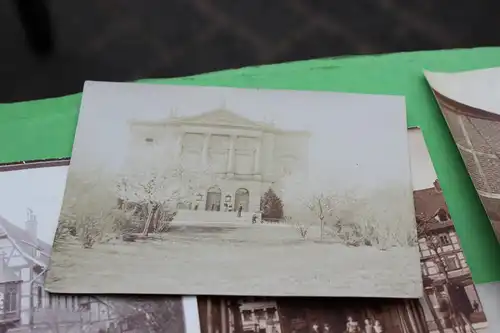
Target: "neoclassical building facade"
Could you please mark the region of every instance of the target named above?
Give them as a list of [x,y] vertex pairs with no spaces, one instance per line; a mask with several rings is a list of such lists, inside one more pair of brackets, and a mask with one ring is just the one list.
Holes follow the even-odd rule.
[[222,212],[237,211],[241,205],[242,212],[254,212],[259,210],[261,195],[271,187],[279,188],[280,182],[287,177],[302,178],[307,176],[310,133],[305,131],[292,131],[280,129],[271,124],[253,121],[225,109],[218,109],[195,116],[183,117],[172,116],[164,121],[130,121],[131,142],[129,146],[130,153],[126,161],[126,167],[144,170],[146,164],[159,170],[179,166],[193,178],[186,181],[193,189],[192,200],[178,204],[180,209],[188,210]]

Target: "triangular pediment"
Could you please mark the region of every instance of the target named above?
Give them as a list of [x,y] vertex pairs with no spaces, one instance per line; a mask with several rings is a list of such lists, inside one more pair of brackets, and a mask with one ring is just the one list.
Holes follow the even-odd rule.
[[211,111],[195,116],[189,117],[182,117],[176,118],[172,121],[176,123],[193,124],[199,125],[222,126],[233,126],[237,127],[258,128],[262,129],[267,127],[266,125],[258,122],[255,122],[244,117],[236,114],[228,110],[222,109],[219,109]]

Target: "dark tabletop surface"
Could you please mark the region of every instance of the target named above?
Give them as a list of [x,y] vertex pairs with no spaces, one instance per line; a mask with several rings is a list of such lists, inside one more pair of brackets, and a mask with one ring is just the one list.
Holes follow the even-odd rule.
[[[32,4],[35,0],[2,0],[0,4],[0,39],[3,45],[0,54],[0,103],[64,95],[81,91],[83,82],[87,80],[127,81],[141,78],[182,76],[244,66],[353,54],[372,54],[392,52],[484,46],[500,45],[500,22],[496,3],[492,0],[461,1],[401,0],[243,0],[239,1],[231,0],[52,0],[47,2],[53,34],[54,49],[44,56],[37,56],[27,44],[16,3]],[[37,27],[34,32],[43,35],[43,29]],[[37,23],[36,19],[27,22]]]

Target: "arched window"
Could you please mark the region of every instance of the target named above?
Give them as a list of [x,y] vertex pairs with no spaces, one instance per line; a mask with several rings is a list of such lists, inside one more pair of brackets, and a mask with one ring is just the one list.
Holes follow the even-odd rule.
[[241,204],[242,210],[244,212],[248,212],[249,208],[249,192],[247,189],[243,188],[239,188],[235,193],[235,201],[234,210],[237,212]]
[[220,211],[222,194],[221,189],[217,186],[213,186],[208,189],[206,197],[206,205],[205,210],[208,211]]

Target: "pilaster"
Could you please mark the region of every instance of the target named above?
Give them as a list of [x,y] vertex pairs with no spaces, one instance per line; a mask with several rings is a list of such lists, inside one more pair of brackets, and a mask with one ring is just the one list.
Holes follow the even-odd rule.
[[230,143],[228,157],[228,162],[227,171],[228,175],[234,175],[235,171],[234,172],[235,166],[235,151],[237,136],[235,135],[231,135],[230,138]]
[[208,166],[209,162],[209,158],[208,154],[210,142],[211,135],[210,133],[206,133],[204,137],[204,139],[202,151],[202,163],[204,167]]

